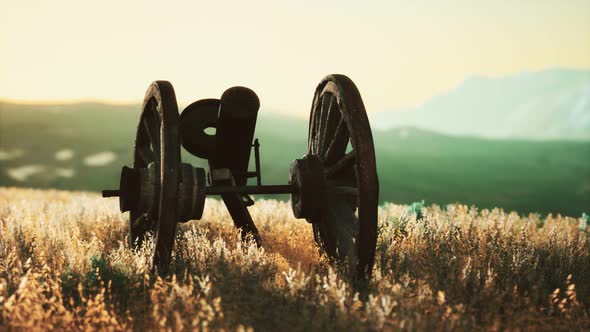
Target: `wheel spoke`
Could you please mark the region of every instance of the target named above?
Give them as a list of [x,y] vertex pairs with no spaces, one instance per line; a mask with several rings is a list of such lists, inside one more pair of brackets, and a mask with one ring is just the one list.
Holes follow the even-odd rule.
[[311,125],[311,134],[309,140],[308,145],[312,154],[317,154],[317,138],[319,131],[319,125],[321,114],[321,108],[318,109],[318,105],[322,104],[323,102],[323,95],[318,103],[317,101],[314,105],[313,117]]
[[356,161],[356,155],[355,150],[352,150],[331,166],[327,167],[326,172],[326,177],[329,178],[345,169],[352,167]]
[[319,153],[323,160],[325,160],[327,150],[337,132],[338,126],[342,118],[342,116],[338,107],[336,98],[332,94],[325,119],[326,119],[326,124],[323,129],[324,129],[322,136],[320,149]]
[[132,246],[139,245],[143,242],[143,237],[145,233],[154,229],[154,221],[150,219],[147,213],[142,213],[139,217],[133,218],[136,214],[132,216],[130,214],[130,225],[131,229],[130,238],[130,243]]
[[[139,217],[132,221],[132,226],[134,229],[143,228],[147,229],[146,225],[148,224],[148,218],[147,214],[143,213],[139,216]],[[131,239],[135,241],[137,239]]]
[[325,156],[324,161],[329,165],[334,163],[337,156],[345,150],[349,140],[349,135],[348,130],[343,116],[342,115],[335,130],[335,133],[331,141],[327,147],[325,151]]
[[325,95],[322,95],[319,104],[320,105],[315,107],[319,108],[317,112],[317,114],[315,117],[315,134],[313,140],[313,153],[315,154],[319,154],[320,141],[320,137],[322,130],[321,125],[322,127],[322,120],[323,116],[324,108]]
[[319,134],[316,140],[318,144],[317,149],[316,147],[317,154],[321,156],[323,152],[324,144],[329,125],[328,121],[334,97],[330,94],[324,94],[322,100],[320,118],[319,129]]
[[143,145],[145,146],[136,147],[136,151],[141,159],[145,162],[146,166],[153,162],[156,162],[156,154],[151,149],[148,145]]
[[343,195],[352,196],[356,197],[358,194],[358,188],[357,188],[353,186],[333,185],[328,185],[326,189],[326,192],[338,195]]
[[350,205],[349,200],[344,196],[339,195],[337,196],[330,196],[327,200],[323,221],[318,226],[323,228],[323,236],[320,236],[325,245],[324,247],[328,252],[331,257],[346,258],[353,260],[355,256],[355,241],[358,236],[359,228],[359,224],[354,211],[354,207]]
[[[142,122],[146,130],[154,153],[159,154],[160,152],[160,128],[158,121],[157,121],[155,112],[152,110],[146,110],[146,115],[145,113]],[[160,158],[155,158],[158,159]]]

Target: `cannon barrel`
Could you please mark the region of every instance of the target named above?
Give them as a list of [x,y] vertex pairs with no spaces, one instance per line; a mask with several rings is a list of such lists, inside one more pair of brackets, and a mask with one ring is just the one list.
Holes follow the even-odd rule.
[[255,92],[245,87],[238,86],[227,89],[221,97],[220,101],[219,112],[216,127],[216,149],[214,157],[209,160],[211,169],[228,168],[231,170],[236,185],[245,185],[247,181],[247,172],[249,161],[252,142],[256,124],[257,115],[260,105],[259,99]]

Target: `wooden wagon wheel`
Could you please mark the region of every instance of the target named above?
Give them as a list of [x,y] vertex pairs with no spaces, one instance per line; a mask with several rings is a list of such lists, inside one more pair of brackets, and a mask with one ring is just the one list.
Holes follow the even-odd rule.
[[[177,195],[179,178],[180,150],[178,129],[179,125],[179,113],[174,90],[170,82],[164,81],[156,81],[151,84],[146,92],[144,99],[135,141],[133,168],[138,171],[138,177],[143,184],[135,187],[140,188],[138,204],[131,204],[135,207],[130,210],[130,240],[132,245],[139,245],[148,231],[155,231],[156,240],[153,258],[153,267],[162,273],[166,273],[169,266],[178,218],[177,213]],[[122,178],[122,189],[124,175]]]
[[326,188],[322,202],[323,206],[320,213],[308,219],[313,225],[314,234],[317,244],[331,257],[339,260],[346,259],[356,267],[356,272],[359,277],[370,277],[374,261],[377,233],[378,181],[373,140],[371,130],[364,105],[359,92],[354,83],[345,75],[330,75],[323,79],[317,88],[314,96],[309,123],[308,154],[319,156]]

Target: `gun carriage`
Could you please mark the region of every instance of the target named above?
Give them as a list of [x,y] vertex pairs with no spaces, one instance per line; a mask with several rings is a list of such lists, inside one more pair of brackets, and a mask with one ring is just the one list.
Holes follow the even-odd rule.
[[[104,190],[103,197],[119,196],[120,212],[129,211],[129,238],[131,246],[139,246],[147,232],[155,233],[155,246],[153,256],[153,269],[165,274],[169,268],[177,224],[202,218],[206,196],[220,196],[243,238],[250,236],[261,246],[262,240],[247,207],[255,203],[249,195],[290,194],[293,213],[296,218],[305,218],[312,226],[316,243],[334,262],[347,260],[354,266],[353,273],[359,278],[369,278],[373,267],[377,235],[378,182],[372,134],[363,102],[355,84],[345,75],[331,75],[324,78],[317,87],[313,99],[309,121],[307,153],[291,163],[288,183],[281,185],[262,185],[258,139],[253,140],[260,101],[253,91],[245,87],[233,87],[225,91],[219,99],[203,99],[190,104],[179,114],[175,93],[171,83],[164,81],[155,81],[148,87],[143,103],[135,139],[132,167],[122,166],[119,190]],[[193,155],[208,160],[208,170],[181,161],[181,146]],[[252,148],[254,148],[255,170],[249,172],[248,167]],[[215,135],[210,135],[205,130],[211,127],[215,128]],[[256,178],[256,184],[247,184],[250,178]]]

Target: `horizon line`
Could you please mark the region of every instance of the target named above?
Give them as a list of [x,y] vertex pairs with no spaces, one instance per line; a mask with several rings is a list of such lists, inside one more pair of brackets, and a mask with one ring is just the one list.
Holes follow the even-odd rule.
[[[116,99],[92,97],[67,98],[63,99],[25,99],[0,96],[0,103],[16,104],[23,105],[35,105],[58,106],[82,104],[98,104],[120,106],[126,106],[141,105],[144,97],[132,100],[128,99]],[[457,86],[472,78],[496,79],[507,78],[525,74],[536,74],[544,72],[557,71],[590,71],[590,67],[578,67],[552,66],[543,69],[525,70],[520,71],[505,75],[474,74],[466,75],[463,79],[458,82]],[[414,107],[418,106],[439,94],[435,94],[424,98],[424,100],[414,105]],[[194,101],[188,101],[176,100],[179,105],[188,105]],[[274,110],[272,112],[291,114],[289,112]],[[384,111],[391,111],[391,109],[386,109],[373,112],[377,113]],[[452,91],[452,88],[445,91]]]

